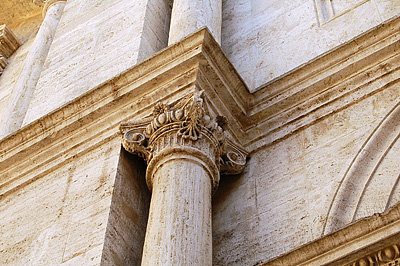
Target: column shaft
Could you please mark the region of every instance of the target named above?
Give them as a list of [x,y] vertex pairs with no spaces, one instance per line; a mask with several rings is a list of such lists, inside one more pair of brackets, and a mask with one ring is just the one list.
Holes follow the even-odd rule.
[[142,262],[142,266],[165,265],[191,265],[212,266],[211,198],[211,193],[212,189],[211,178],[200,161],[196,158],[191,156],[184,158],[178,155],[173,155],[155,171],[153,178],[153,189]]
[[168,45],[179,41],[183,38],[204,26],[207,26],[216,40],[220,43],[221,41],[222,13],[222,0],[174,0],[172,11]]
[[19,129],[21,126],[33,94],[51,45],[56,30],[66,3],[66,0],[62,1],[54,1],[48,8],[41,26],[25,60],[24,66],[14,86],[5,116],[3,127],[0,133],[0,137],[5,136]]

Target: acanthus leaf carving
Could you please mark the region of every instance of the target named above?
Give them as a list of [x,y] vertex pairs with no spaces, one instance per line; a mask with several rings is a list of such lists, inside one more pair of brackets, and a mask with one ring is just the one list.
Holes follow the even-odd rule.
[[213,119],[205,108],[204,105],[203,91],[188,95],[182,98],[174,104],[157,103],[150,117],[139,122],[132,122],[122,123],[120,129],[123,134],[123,146],[128,152],[136,154],[143,158],[148,162],[152,159],[156,150],[160,148],[155,142],[158,137],[166,132],[176,132],[168,134],[176,134],[174,141],[182,144],[187,141],[196,142],[200,140],[203,134],[211,135],[214,141],[216,156],[216,162],[222,174],[238,174],[242,172],[245,166],[247,153],[244,149],[225,136],[224,131],[227,126],[227,118],[217,115]]

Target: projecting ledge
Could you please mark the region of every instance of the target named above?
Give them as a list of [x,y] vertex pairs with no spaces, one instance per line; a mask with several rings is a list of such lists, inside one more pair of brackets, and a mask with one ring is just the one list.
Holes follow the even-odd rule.
[[[88,140],[93,141],[93,145],[117,134],[121,121],[130,121],[150,117],[153,109],[159,102],[174,104],[196,91],[203,91],[202,99],[207,106],[209,117],[224,116],[229,123],[226,127],[226,136],[240,145],[246,140],[246,135],[242,128],[246,121],[246,111],[248,107],[248,101],[251,95],[235,70],[207,29],[203,28],[177,43],[166,48],[139,64],[52,112],[27,125],[19,130],[7,136],[0,141],[0,174],[8,177],[0,181],[0,193],[5,193],[12,188],[26,183],[26,173],[32,170],[32,165],[26,164],[27,156],[43,168],[47,167],[43,162],[49,158],[59,158],[64,150],[71,149],[71,153],[83,145],[89,151]],[[7,172],[13,173],[7,176]]]
[[9,58],[21,45],[17,38],[8,27],[4,24],[5,25],[0,25],[0,76],[4,69],[7,65],[7,58]]

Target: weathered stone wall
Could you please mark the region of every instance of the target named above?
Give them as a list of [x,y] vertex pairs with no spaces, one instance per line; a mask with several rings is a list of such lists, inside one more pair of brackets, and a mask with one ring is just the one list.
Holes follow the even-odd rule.
[[[99,265],[103,248],[109,214],[112,201],[113,189],[117,173],[118,159],[121,151],[119,137],[85,153],[75,155],[73,163],[71,160],[65,161],[53,168],[32,176],[32,182],[2,196],[0,206],[0,228],[3,240],[0,244],[0,264],[5,265]],[[19,172],[15,171],[13,175],[17,176]],[[118,173],[125,170],[118,169]]]
[[[9,63],[0,77],[0,118],[2,125],[4,124],[3,120],[7,114],[6,115],[7,106],[13,90],[15,84],[19,76],[24,65],[24,62],[27,55],[42,21],[42,13],[37,13],[36,15],[23,21],[22,23],[15,25],[11,28],[13,32],[17,38],[22,44],[14,53],[8,60]],[[2,126],[0,126],[0,131],[2,131]]]
[[101,265],[108,265],[112,266],[117,265],[140,265],[148,216],[148,212],[150,203],[150,193],[145,183],[145,162],[140,158],[123,151],[119,160],[117,175],[114,187],[111,206],[104,243]]
[[[296,133],[285,139],[254,152],[250,156],[245,173],[238,178],[223,177],[218,191],[213,200],[214,265],[255,265],[287,252],[323,236],[331,205],[337,190],[353,160],[371,134],[394,105],[400,95],[398,84],[392,84],[370,97],[332,114],[309,127]],[[390,191],[394,192],[392,198],[399,198],[399,191],[393,191],[400,171],[396,164],[389,164],[397,158],[396,152],[400,147],[398,141],[392,151],[393,155],[384,168],[382,178],[377,180],[367,188],[360,205],[364,206],[356,216],[355,220],[385,211],[399,201],[389,198]]]
[[[0,230],[7,241],[0,242],[0,265],[117,265],[121,263],[139,264],[149,202],[149,194],[143,180],[144,164],[122,152],[115,124],[126,119],[150,114],[150,105],[163,98],[176,101],[189,81],[198,71],[214,96],[228,95],[244,106],[241,115],[257,123],[243,130],[245,136],[260,139],[243,141],[253,148],[245,171],[241,176],[223,178],[213,201],[213,252],[215,265],[255,265],[297,248],[330,232],[328,226],[333,214],[342,215],[331,207],[340,200],[336,193],[344,182],[357,184],[358,180],[346,179],[349,170],[371,135],[399,99],[397,58],[398,38],[394,35],[381,37],[397,39],[383,48],[376,45],[366,52],[365,44],[351,48],[352,63],[336,58],[303,69],[319,72],[321,65],[333,62],[337,68],[324,72],[324,76],[297,74],[277,84],[270,96],[267,91],[258,91],[252,99],[239,98],[239,82],[228,84],[210,69],[230,65],[222,58],[201,57],[192,50],[186,51],[179,45],[166,53],[165,57],[140,66],[126,76],[121,73],[164,47],[167,43],[170,6],[169,1],[156,0],[142,1],[87,1],[69,0],[25,120],[27,124],[73,100],[106,81],[120,75],[96,93],[44,120],[15,138],[16,143],[31,143],[33,137],[43,136],[42,142],[51,147],[53,137],[61,152],[65,146],[83,146],[99,137],[85,133],[97,131],[113,135],[99,146],[85,151],[61,163],[57,161],[63,154],[45,159],[39,143],[6,157],[9,151],[1,150],[0,155],[12,163],[14,157],[30,167],[21,179],[30,181],[21,185],[14,178],[23,172],[19,165],[12,165],[1,181],[1,188],[8,191],[0,197]],[[366,1],[332,1],[332,7],[321,1],[241,1],[225,0],[222,47],[252,90],[330,50],[396,15],[397,1],[370,0]],[[389,149],[383,151],[385,158],[361,190],[359,199],[348,203],[356,206],[353,219],[344,217],[340,226],[386,210],[398,202],[400,198],[398,159],[400,148],[396,137]],[[10,59],[10,63],[0,79],[0,115],[5,106],[41,18],[34,17],[13,28],[24,44]],[[60,128],[67,133],[79,129],[83,139],[64,140]],[[196,60],[213,62],[200,69],[195,69]],[[34,151],[40,163],[30,159],[28,151]],[[220,108],[230,109],[235,103],[231,101]],[[235,88],[228,92],[223,91],[227,85]],[[373,70],[359,73],[364,66]],[[79,117],[70,114],[74,108]],[[75,118],[73,126],[67,123]],[[388,64],[384,56],[392,59]]]
[[167,45],[170,8],[168,1],[164,0],[132,1],[121,0],[117,1],[105,0],[107,1],[68,1],[59,25],[51,48],[24,121],[27,124],[92,89],[96,86],[110,79],[161,49]]
[[[290,1],[272,0],[268,1],[260,0],[224,0],[223,5],[223,17],[222,46],[228,57],[238,70],[252,91],[266,83],[298,67],[367,31],[385,21],[396,16],[400,10],[400,0],[355,0],[351,1],[337,0],[326,1],[322,0],[312,0]],[[330,14],[329,9],[334,11]]]

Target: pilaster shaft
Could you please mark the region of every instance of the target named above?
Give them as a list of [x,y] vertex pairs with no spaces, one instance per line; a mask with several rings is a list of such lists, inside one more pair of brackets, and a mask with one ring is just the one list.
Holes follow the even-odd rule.
[[45,2],[44,7],[45,12],[44,19],[27,56],[25,60],[24,66],[17,81],[14,86],[13,92],[9,101],[8,109],[5,113],[6,116],[0,132],[0,137],[5,136],[19,129],[21,126],[33,94],[51,45],[66,2],[66,0],[51,0]]
[[229,173],[239,173],[244,169],[246,152],[238,146],[227,140],[224,135],[225,119],[219,116],[212,119],[203,106],[203,98],[196,94],[192,96],[184,98],[173,106],[160,104],[155,108],[152,119],[138,123],[125,123],[120,127],[124,134],[123,143],[124,148],[143,157],[148,163],[146,178],[147,183],[152,192],[151,203],[143,253],[142,266],[162,265],[212,265],[212,233],[211,200],[212,194],[218,187],[220,170]]
[[207,26],[217,42],[221,43],[222,12],[222,0],[174,0],[172,11],[168,45],[179,41],[186,36],[203,27]]

